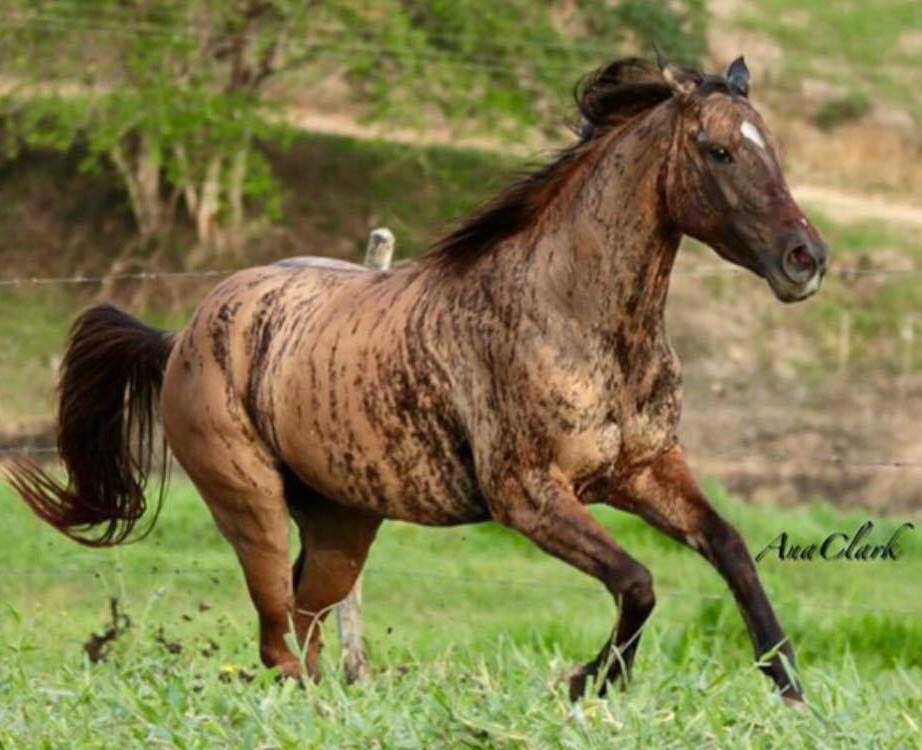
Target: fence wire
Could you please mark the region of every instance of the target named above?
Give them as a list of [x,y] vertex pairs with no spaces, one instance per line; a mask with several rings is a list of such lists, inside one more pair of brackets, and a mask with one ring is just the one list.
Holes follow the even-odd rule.
[[[0,277],[0,286],[38,286],[99,284],[130,280],[145,281],[169,279],[196,278],[216,278],[228,276],[245,268],[179,271],[144,271],[98,275],[42,276]],[[827,277],[846,281],[858,278],[916,276],[922,275],[922,268],[891,268],[861,269],[840,268],[829,270]],[[749,278],[752,273],[743,269],[731,267],[706,267],[694,269],[675,269],[672,276],[699,278],[715,277],[742,278]],[[397,263],[394,268],[398,268],[403,264]]]
[[[606,595],[601,584],[595,586],[582,584],[558,583],[499,577],[471,576],[462,577],[448,573],[416,570],[371,563],[362,570],[367,583],[368,576],[380,576],[418,582],[427,582],[463,588],[497,587],[509,590],[530,590],[552,594],[572,593],[584,596],[602,597]],[[46,578],[67,578],[89,576],[99,579],[108,576],[130,577],[135,576],[148,578],[174,576],[197,578],[210,577],[215,580],[220,576],[243,576],[237,568],[177,568],[167,565],[141,568],[117,566],[108,569],[97,567],[57,567],[53,569],[41,569],[12,566],[0,566],[0,572],[7,581],[23,578],[30,580]],[[772,602],[780,607],[795,608],[820,611],[922,617],[922,609],[907,607],[885,608],[857,603],[836,603],[783,599]],[[733,602],[732,592],[714,593],[695,591],[655,583],[655,595],[675,599],[700,601]]]
[[[479,50],[476,58],[462,51],[474,36],[471,32],[448,29],[424,31],[427,41],[440,43],[442,49],[402,49],[369,39],[343,39],[340,35],[349,30],[343,25],[313,23],[309,30],[314,38],[288,43],[287,47],[293,54],[302,54],[319,45],[325,46],[327,56],[347,62],[351,61],[355,52],[370,52],[378,55],[385,54],[423,62],[447,62],[461,68],[504,74],[509,74],[511,61],[497,53],[522,53],[526,63],[522,72],[526,73],[538,63],[543,70],[569,72],[573,69],[563,58],[599,62],[609,60],[612,55],[612,46],[589,39],[582,39],[575,43],[531,40],[491,40],[491,51]],[[107,34],[148,37],[187,43],[202,43],[203,39],[196,29],[188,28],[186,19],[179,17],[158,21],[150,19],[140,20],[119,8],[94,7],[92,17],[87,17],[85,5],[58,0],[52,0],[35,9],[8,9],[0,16],[9,27],[46,29],[76,33]],[[237,41],[247,34],[239,32],[217,32],[206,35],[205,41],[212,43]],[[844,60],[836,62],[850,71],[853,77],[864,75],[859,66]],[[774,87],[784,87],[783,82],[774,81]]]
[[[724,452],[717,450],[702,450],[697,455],[713,459],[744,462],[768,461],[778,463],[795,460],[805,462],[839,467],[845,469],[879,469],[918,470],[922,469],[922,461],[916,461],[878,458],[855,459],[834,455],[816,455],[770,451],[759,453]],[[59,450],[54,446],[39,446],[26,445],[0,448],[0,457],[34,456],[41,457],[55,456]]]

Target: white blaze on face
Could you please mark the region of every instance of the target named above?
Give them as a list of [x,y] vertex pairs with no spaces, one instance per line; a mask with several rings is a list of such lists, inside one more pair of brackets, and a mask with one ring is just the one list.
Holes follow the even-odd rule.
[[747,120],[744,120],[741,126],[740,131],[743,137],[754,143],[762,149],[766,149],[766,144],[761,134],[756,126],[751,122]]

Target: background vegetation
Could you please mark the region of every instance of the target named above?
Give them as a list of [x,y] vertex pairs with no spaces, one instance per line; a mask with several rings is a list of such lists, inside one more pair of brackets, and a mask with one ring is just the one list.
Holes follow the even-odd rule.
[[[8,156],[23,148],[81,149],[83,168],[111,167],[126,190],[142,250],[169,236],[174,222],[183,218],[194,224],[197,246],[189,262],[200,262],[212,252],[240,251],[246,239],[245,203],[277,220],[273,173],[255,144],[285,138],[268,109],[287,105],[283,89],[266,92],[273,78],[296,76],[300,84],[335,75],[348,91],[346,98],[362,98],[366,117],[425,125],[438,115],[462,128],[482,128],[489,123],[492,134],[510,137],[529,127],[559,128],[560,94],[572,86],[573,72],[629,36],[666,44],[680,60],[692,61],[704,51],[704,10],[701,0],[656,4],[581,0],[553,13],[556,3],[517,1],[494,5],[484,14],[481,2],[358,2],[302,3],[289,0],[257,0],[123,3],[119,0],[18,0],[6,11],[2,60],[14,80],[6,100],[6,140]],[[78,76],[73,75],[73,54],[102,45]]]

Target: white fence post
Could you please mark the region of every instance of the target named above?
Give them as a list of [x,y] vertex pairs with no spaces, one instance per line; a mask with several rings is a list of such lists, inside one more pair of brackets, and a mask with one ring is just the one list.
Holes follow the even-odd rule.
[[[358,577],[349,595],[336,608],[339,635],[346,678],[350,682],[365,679],[369,673],[369,666],[362,635],[361,600],[362,579]],[[385,228],[378,228],[371,232],[367,246],[364,263],[368,268],[379,271],[389,269],[395,246],[395,238],[391,231]]]

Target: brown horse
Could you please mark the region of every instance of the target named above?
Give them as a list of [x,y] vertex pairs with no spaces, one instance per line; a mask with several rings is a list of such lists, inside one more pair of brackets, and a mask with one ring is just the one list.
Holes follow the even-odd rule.
[[[21,463],[12,474],[17,489],[41,517],[80,542],[103,546],[123,541],[145,510],[144,490],[151,457],[151,429],[159,390],[166,442],[199,490],[237,554],[259,617],[262,660],[298,678],[303,666],[284,641],[291,621],[306,650],[306,670],[316,678],[321,637],[315,624],[353,587],[382,519],[441,526],[494,520],[524,534],[542,549],[601,581],[620,605],[620,619],[604,649],[571,677],[571,695],[581,696],[589,681],[627,680],[642,628],[655,603],[651,573],[615,542],[587,510],[587,504],[602,502],[633,513],[706,557],[727,581],[740,607],[762,667],[786,699],[800,700],[791,649],[759,582],[752,559],[738,533],[713,510],[690,473],[675,433],[680,411],[680,369],[663,327],[669,276],[683,233],[700,239],[723,257],[765,278],[779,299],[803,300],[820,286],[827,250],[785,186],[775,141],[748,99],[748,71],[740,58],[723,77],[628,58],[614,62],[587,79],[577,97],[584,121],[579,140],[551,164],[516,183],[442,241],[423,260],[383,273],[311,261],[254,268],[233,275],[210,292],[186,329],[172,336],[148,328],[110,306],[93,307],[79,318],[70,337],[60,384],[59,449],[70,478],[66,486],[36,467]],[[303,546],[292,571],[288,540],[291,516],[299,527]]]

